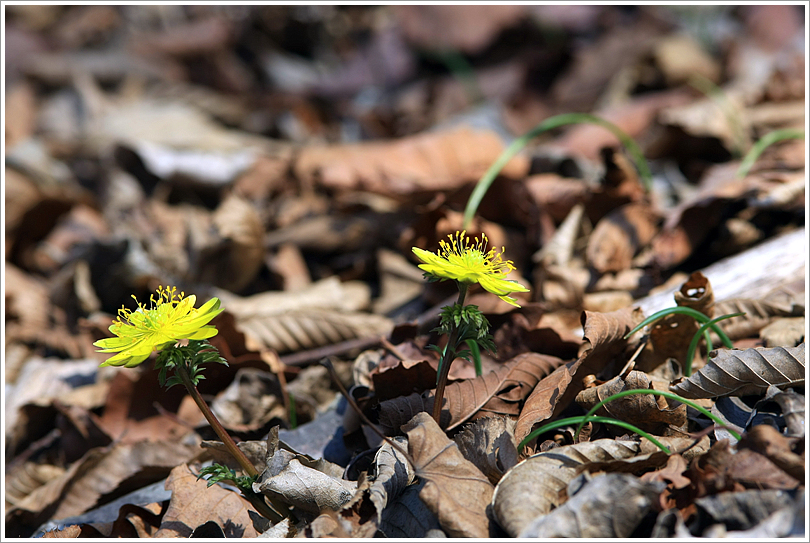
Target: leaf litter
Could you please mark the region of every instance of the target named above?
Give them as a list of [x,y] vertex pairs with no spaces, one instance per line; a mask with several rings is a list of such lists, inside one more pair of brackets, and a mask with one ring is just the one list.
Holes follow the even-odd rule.
[[[744,156],[764,135],[805,127],[802,10],[793,6],[7,6],[6,13],[5,315],[5,537],[585,537],[804,537],[805,281],[805,147],[803,139],[779,140],[742,168]],[[262,475],[253,488],[289,518],[273,523],[229,484],[208,485],[196,475],[213,461],[238,469],[182,387],[161,391],[150,362],[134,370],[104,367],[92,344],[103,337],[116,311],[165,283],[223,303],[213,343],[230,365],[206,368],[200,391]],[[496,352],[481,352],[481,375],[464,359],[454,361],[439,427],[431,417],[439,357],[432,350],[440,307],[457,295],[450,283],[425,283],[410,247],[432,249],[463,225],[463,210],[477,181],[515,139],[553,114],[592,112],[635,137],[654,175],[649,189],[615,134],[591,123],[559,128],[535,138],[501,169],[466,231],[487,236],[517,267],[510,277],[531,288],[515,308],[474,286],[468,296],[491,323]],[[671,391],[707,409],[717,420],[684,403],[654,395],[631,395],[606,404],[596,414],[634,425],[668,449],[667,454],[633,430],[599,422],[563,424],[537,435],[539,427],[584,414],[595,403],[628,388]],[[690,341],[701,324],[684,315],[672,314],[628,337],[645,316],[669,307],[692,307],[708,318],[745,313],[717,323],[735,345],[729,350],[711,330],[687,365]],[[328,357],[365,419],[354,412],[318,361]]]

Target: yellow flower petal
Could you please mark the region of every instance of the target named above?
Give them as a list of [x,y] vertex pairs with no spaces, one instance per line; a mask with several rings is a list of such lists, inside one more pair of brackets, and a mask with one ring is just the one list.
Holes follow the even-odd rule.
[[152,352],[159,351],[184,339],[202,340],[212,337],[218,333],[216,328],[207,324],[222,311],[218,298],[213,298],[195,310],[196,295],[185,297],[183,293],[177,294],[175,287],[160,287],[157,291],[157,298],[153,295],[150,300],[153,307],[147,308],[139,303],[135,312],[122,308],[117,319],[108,329],[115,337],[98,340],[94,344],[102,353],[117,353],[101,364],[101,366],[119,366],[134,367],[148,359]]
[[503,248],[499,254],[495,249],[487,249],[488,239],[482,233],[482,239],[471,242],[465,230],[448,236],[450,241],[441,240],[439,252],[435,253],[416,247],[411,248],[421,263],[418,267],[427,273],[441,279],[449,279],[465,283],[478,283],[486,290],[498,296],[506,302],[519,307],[515,299],[507,295],[513,292],[530,292],[527,288],[515,281],[506,279],[507,274],[516,268],[511,261],[502,259]]

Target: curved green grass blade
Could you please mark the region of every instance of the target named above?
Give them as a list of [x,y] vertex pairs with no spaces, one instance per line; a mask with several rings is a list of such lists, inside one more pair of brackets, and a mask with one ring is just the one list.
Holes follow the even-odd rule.
[[793,129],[779,129],[771,132],[765,135],[756,142],[744,157],[736,173],[736,178],[742,178],[746,176],[764,150],[769,146],[779,141],[790,139],[805,139],[805,133],[803,130]]
[[[625,340],[643,328],[670,314],[684,314],[692,317],[700,323],[705,324],[709,322],[710,318],[704,314],[692,308],[679,306],[665,309],[655,313],[643,321],[627,334],[624,337]],[[728,337],[716,324],[712,323],[710,327],[720,338],[725,346],[731,350],[734,345]],[[708,342],[708,331],[705,331],[704,333]]]
[[652,177],[649,167],[637,143],[628,135],[614,124],[594,115],[583,113],[567,113],[547,118],[508,146],[479,180],[471,195],[465,208],[463,225],[465,229],[469,229],[473,217],[490,186],[503,167],[521,150],[527,145],[530,140],[545,132],[564,125],[573,124],[589,123],[604,127],[616,136],[631,155],[639,172],[640,178],[647,192],[651,189]]
[[739,441],[741,436],[735,431],[727,426],[724,421],[700,405],[671,392],[651,389],[634,389],[623,391],[615,394],[601,401],[589,410],[584,416],[575,433],[576,438],[583,427],[589,420],[595,420],[596,417],[589,419],[600,407],[614,400],[627,396],[637,394],[651,394],[658,395],[675,400],[690,406],[702,413],[715,422],[719,426],[724,427]]
[[[656,439],[652,436],[629,423],[606,417],[592,416],[590,420],[596,422],[618,426],[631,431],[647,439],[667,454],[671,452]],[[532,432],[525,438],[521,442],[518,447],[519,454],[525,446],[533,439],[547,431],[563,426],[578,423],[585,419],[581,416],[576,416],[557,420],[542,426]]]
[[[684,375],[687,377],[691,376],[691,370],[696,350],[701,336],[707,333],[711,325],[723,320],[739,316],[745,315],[745,311],[732,314],[724,315],[711,320],[705,324],[702,325],[692,338],[687,353],[686,360],[684,364]],[[707,345],[708,352],[712,350],[711,341]]]
[[476,376],[479,377],[482,375],[482,365],[480,352],[480,348],[476,340],[471,339],[467,339],[466,343],[471,353],[473,359],[475,370]]

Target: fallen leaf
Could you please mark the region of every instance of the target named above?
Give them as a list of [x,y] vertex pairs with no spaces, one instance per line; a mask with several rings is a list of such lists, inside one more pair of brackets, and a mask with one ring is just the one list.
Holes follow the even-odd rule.
[[177,537],[189,537],[195,528],[210,520],[214,520],[228,537],[247,538],[258,536],[248,513],[253,510],[249,502],[238,494],[217,485],[209,487],[204,479],[198,479],[185,462],[172,470],[166,481],[166,489],[172,491],[172,498],[160,524],[160,529],[155,533],[154,538]]
[[546,538],[563,537],[586,538],[628,538],[647,514],[653,509],[664,486],[663,482],[643,481],[633,475],[616,473],[609,473],[592,479],[586,485],[563,504],[547,514],[539,516],[521,531],[517,537],[524,538]]
[[507,472],[496,486],[492,501],[493,511],[498,522],[511,537],[517,537],[538,517],[546,514],[565,501],[565,490],[569,482],[576,475],[578,468],[590,462],[633,457],[638,453],[640,445],[636,442],[604,439],[559,447],[548,452],[537,453]]
[[382,514],[382,518],[379,529],[387,538],[409,538],[446,537],[434,513],[428,508],[420,497],[422,491],[428,481],[422,480],[417,483],[407,486],[393,502],[388,503]]
[[[327,188],[335,190],[359,189],[382,194],[406,195],[417,191],[432,190],[449,190],[477,180],[504,149],[500,139],[493,132],[474,130],[465,127],[456,130],[415,135],[390,142],[373,142],[322,147],[310,146],[304,148],[295,161],[293,169],[297,178],[309,183],[319,183]],[[509,162],[500,173],[504,176],[518,178],[524,175],[528,168],[526,158],[516,157]]]
[[[538,382],[562,362],[559,358],[537,353],[524,353],[507,362],[497,369],[483,376],[451,383],[445,389],[445,399],[449,416],[442,414],[442,423],[448,431],[453,429],[473,416],[485,416],[493,414],[502,414],[515,415],[519,413],[521,404]],[[381,402],[379,421],[385,432],[395,434],[400,426],[412,418],[416,413],[424,411],[432,412],[434,400],[434,389],[420,394],[413,394],[392,399]]]
[[416,415],[401,430],[407,434],[409,451],[414,461],[417,475],[427,481],[419,494],[420,498],[437,517],[442,528],[450,537],[472,537],[485,538],[490,536],[489,521],[486,511],[492,497],[493,487],[486,477],[471,463],[462,456],[456,444],[448,439],[430,415],[423,412]]
[[589,237],[586,252],[588,263],[601,273],[621,271],[630,267],[633,258],[643,247],[649,243],[657,232],[658,215],[651,206],[641,203],[632,203],[616,208],[600,220]]
[[485,474],[493,485],[497,484],[504,474],[518,463],[518,457],[514,434],[515,421],[507,417],[488,417],[478,419],[471,423],[464,426],[454,439],[464,457],[475,465],[481,472]]
[[705,366],[688,378],[676,380],[670,387],[671,391],[687,399],[706,398],[733,395],[740,396],[763,393],[771,384],[782,388],[792,386],[803,385],[805,370],[804,355],[805,347],[803,343],[796,347],[753,348],[744,350],[724,349],[711,351],[709,360]]
[[620,310],[605,314],[583,311],[581,317],[584,333],[578,359],[561,366],[539,382],[526,401],[518,419],[515,431],[515,440],[519,443],[529,434],[535,425],[558,414],[569,405],[584,386],[581,380],[587,375],[596,375],[626,349],[628,343],[623,337],[643,319],[639,309],[625,308]]
[[737,448],[751,449],[761,454],[792,477],[798,481],[804,482],[805,476],[804,457],[793,452],[790,445],[793,440],[785,437],[772,427],[764,424],[755,426],[743,435]]

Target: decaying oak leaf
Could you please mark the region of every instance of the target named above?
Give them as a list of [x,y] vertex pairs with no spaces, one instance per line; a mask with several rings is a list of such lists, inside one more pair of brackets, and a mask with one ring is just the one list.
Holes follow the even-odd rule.
[[408,392],[420,393],[436,387],[437,370],[427,359],[400,360],[393,366],[384,367],[380,364],[369,372],[375,395],[381,402],[393,398],[403,395]]
[[594,441],[564,446],[532,456],[507,472],[496,486],[492,501],[493,511],[500,526],[504,528],[510,536],[516,537],[538,517],[547,514],[566,500],[565,490],[570,480],[574,478],[579,468],[591,462],[601,462],[616,459],[635,457],[639,450],[638,442],[603,439]]
[[517,537],[545,538],[562,537],[589,538],[629,538],[637,526],[657,502],[659,494],[665,487],[665,483],[659,481],[645,482],[632,475],[620,473],[609,473],[592,479],[566,502],[546,515],[540,515],[520,532]]
[[760,330],[760,336],[764,341],[766,347],[785,346],[795,346],[804,341],[806,328],[805,323],[805,317],[786,318],[780,318]]
[[597,223],[589,239],[586,254],[588,262],[600,273],[621,271],[630,267],[633,258],[640,249],[650,242],[653,237],[657,232],[657,224],[660,218],[650,205],[642,203],[630,203],[611,211]]
[[797,347],[753,348],[744,350],[724,349],[712,351],[708,363],[696,373],[689,377],[677,380],[670,387],[671,391],[687,399],[710,398],[733,395],[738,396],[761,394],[771,385],[781,388],[804,385],[805,377],[805,343]]
[[619,355],[625,351],[628,342],[623,337],[644,318],[640,310],[631,308],[625,308],[608,313],[599,313],[583,311],[581,317],[584,333],[578,359],[561,366],[539,382],[530,395],[520,413],[515,431],[515,439],[519,443],[529,434],[535,425],[559,413],[568,406],[583,388],[582,378],[587,375],[595,375],[602,371],[608,364],[616,362]]
[[172,491],[172,498],[155,537],[189,537],[196,527],[210,520],[214,520],[228,537],[255,537],[258,535],[247,512],[253,508],[248,501],[236,492],[215,485],[208,487],[206,481],[197,477],[185,463],[174,468],[166,481],[166,488]]
[[[631,423],[643,430],[660,436],[669,425],[680,428],[686,424],[686,405],[682,404],[671,408],[664,397],[652,395],[635,394],[614,400],[599,408],[596,414],[602,416],[606,416]],[[642,389],[654,389],[652,381],[645,373],[633,370],[626,375],[619,375],[604,383],[584,390],[577,395],[576,402],[586,411],[604,399],[625,390]]]
[[[537,353],[524,353],[507,362],[497,369],[483,376],[452,383],[445,388],[446,409],[442,410],[442,425],[448,430],[455,428],[474,415],[485,416],[494,414],[517,415],[520,411],[521,404],[538,382],[562,362],[559,358]],[[420,395],[416,393],[406,396],[380,402],[380,423],[386,432],[394,433],[417,413],[423,411],[431,412],[433,407],[434,391],[430,390]],[[450,415],[445,424],[446,413]]]
[[491,500],[493,487],[486,477],[470,462],[463,457],[454,442],[449,440],[430,415],[426,413],[419,413],[401,429],[408,435],[409,452],[414,459],[417,475],[427,481],[419,496],[436,516],[444,531],[451,537],[466,537],[487,538],[490,533],[486,510]]
[[[419,191],[449,190],[477,180],[498,157],[503,150],[503,145],[496,133],[463,127],[449,131],[419,134],[389,142],[365,142],[357,144],[333,145],[328,147],[306,146],[295,161],[293,168],[296,177],[304,183],[317,183],[329,189],[357,189],[384,194],[408,194]],[[502,170],[501,175],[517,178],[524,176],[528,170],[528,160],[524,157],[514,157]]]
[[499,416],[482,418],[464,426],[460,432],[453,437],[464,457],[476,465],[481,472],[485,474],[493,485],[497,483],[506,472],[518,463],[518,457],[514,435],[515,422],[512,418]]

